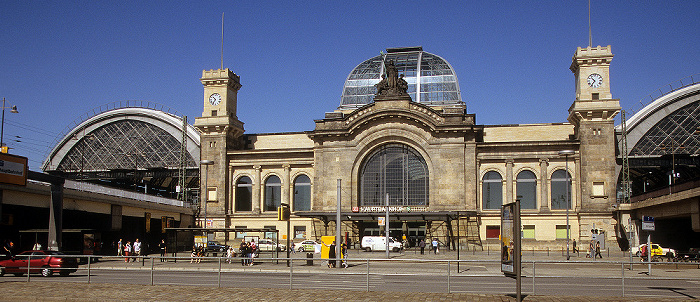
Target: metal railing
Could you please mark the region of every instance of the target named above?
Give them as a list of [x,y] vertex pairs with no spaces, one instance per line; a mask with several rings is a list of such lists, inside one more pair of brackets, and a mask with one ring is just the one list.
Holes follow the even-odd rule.
[[[101,272],[112,271],[133,271],[129,274],[149,274],[148,278],[141,276],[151,285],[157,285],[156,275],[172,274],[173,272],[207,274],[210,279],[216,274],[216,286],[221,288],[224,277],[231,278],[229,274],[244,272],[288,274],[288,280],[275,284],[265,283],[253,287],[268,287],[272,285],[294,289],[296,280],[301,283],[311,275],[323,278],[330,274],[351,278],[356,290],[362,288],[366,291],[379,288],[386,291],[386,287],[377,285],[381,280],[370,276],[393,276],[418,275],[433,276],[429,279],[445,280],[440,282],[442,290],[452,294],[457,286],[457,292],[470,291],[464,288],[466,278],[502,277],[499,260],[448,260],[410,259],[346,259],[350,269],[344,270],[329,270],[321,267],[330,262],[337,261],[339,266],[344,262],[340,259],[298,258],[253,258],[258,267],[246,267],[228,266],[229,263],[251,259],[239,257],[230,258],[220,257],[103,256],[81,255],[66,255],[61,257],[77,257],[84,260],[85,264],[78,268],[78,272],[85,272],[87,284],[93,282],[92,278]],[[626,283],[630,280],[662,280],[679,279],[694,283],[700,282],[700,263],[674,262],[641,262],[589,260],[579,261],[523,260],[523,279],[531,282],[531,294],[537,294],[538,281],[546,288],[546,280],[557,280],[565,278],[604,279],[608,285],[618,284],[617,293],[622,296],[626,296]],[[685,270],[690,273],[682,277],[653,274],[652,266],[664,266],[672,271]],[[597,267],[588,270],[596,271],[595,276],[582,276],[574,271],[593,265]],[[41,272],[39,268],[26,266],[27,277],[25,281],[30,282],[32,273]],[[484,271],[474,271],[475,267],[491,268]],[[133,261],[138,263],[136,267],[130,264],[119,264]],[[426,292],[436,292],[436,288],[428,288]],[[320,261],[324,263],[313,265],[310,261]],[[524,290],[528,282],[523,281]],[[310,285],[303,285],[307,290]],[[669,270],[658,270],[663,273]],[[571,267],[576,266],[576,270]]]

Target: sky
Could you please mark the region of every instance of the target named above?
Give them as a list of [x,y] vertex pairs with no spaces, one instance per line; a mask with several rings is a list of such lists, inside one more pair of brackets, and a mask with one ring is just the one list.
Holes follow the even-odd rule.
[[[125,100],[140,100],[161,104],[180,115],[186,115],[191,124],[202,114],[203,88],[199,80],[203,71],[221,67],[221,21],[224,13],[223,65],[241,77],[237,114],[247,133],[296,132],[314,130],[314,121],[339,107],[344,81],[355,66],[390,47],[418,46],[447,60],[455,70],[467,110],[482,125],[549,123],[565,122],[574,97],[574,77],[569,68],[576,47],[588,47],[588,1],[179,1],[27,1],[9,0],[0,2],[0,97],[5,99],[4,143],[10,147],[10,153],[28,157],[30,170],[40,171],[42,163],[60,136],[101,106]],[[611,92],[625,110],[639,109],[640,99],[644,104],[670,84],[700,78],[700,3],[696,0],[647,1],[591,0],[592,45],[612,45]],[[10,106],[17,106],[19,113],[10,113]]]

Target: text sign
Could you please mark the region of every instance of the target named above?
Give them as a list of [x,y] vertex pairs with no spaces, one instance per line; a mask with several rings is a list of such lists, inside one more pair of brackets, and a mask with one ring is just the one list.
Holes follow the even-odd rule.
[[26,157],[17,156],[3,153],[0,153],[0,183],[18,185],[22,186],[26,186],[27,178],[27,163],[28,161]]
[[654,217],[650,216],[643,216],[642,223],[642,230],[645,231],[655,231],[655,226]]

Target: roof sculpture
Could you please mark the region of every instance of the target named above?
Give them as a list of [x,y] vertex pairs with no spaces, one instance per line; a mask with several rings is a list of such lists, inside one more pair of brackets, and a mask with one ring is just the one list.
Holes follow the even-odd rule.
[[440,106],[444,107],[457,106],[464,107],[462,100],[457,77],[454,70],[448,62],[439,56],[423,51],[422,47],[409,47],[405,48],[387,48],[387,52],[366,60],[355,67],[349,75],[344,85],[339,110],[352,110],[373,102],[379,91],[383,94],[385,86],[375,86],[383,80],[382,75],[386,74],[388,63],[391,62],[396,69],[399,78],[406,82],[406,91],[413,101],[431,106]]

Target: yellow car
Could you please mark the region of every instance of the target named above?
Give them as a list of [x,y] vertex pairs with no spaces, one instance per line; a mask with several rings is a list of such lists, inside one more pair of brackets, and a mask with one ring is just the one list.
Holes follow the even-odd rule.
[[[675,250],[668,248],[664,248],[657,244],[652,243],[651,246],[651,255],[652,257],[659,256],[664,256],[669,258],[673,258],[676,254]],[[643,247],[646,248],[646,244],[642,244],[636,248],[636,253],[633,248],[633,252],[638,256],[641,256],[641,252]]]

